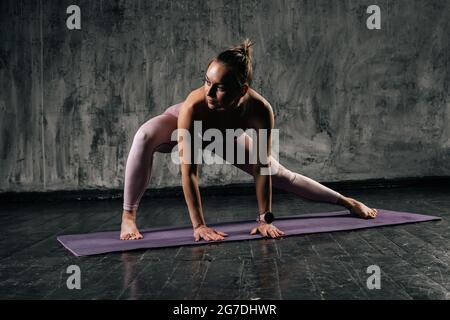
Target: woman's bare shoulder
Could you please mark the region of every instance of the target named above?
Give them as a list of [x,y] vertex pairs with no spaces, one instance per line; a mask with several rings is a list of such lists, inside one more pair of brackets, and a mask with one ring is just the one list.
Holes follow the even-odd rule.
[[272,107],[268,101],[260,94],[253,89],[249,88],[248,93],[249,99],[249,103],[253,108],[260,109],[268,109],[268,110],[272,111]]
[[200,87],[191,91],[186,98],[183,103],[180,109],[179,115],[179,119],[191,119],[188,121],[193,121],[197,119],[201,118],[202,111],[205,109],[206,103],[205,99],[204,88]]
[[203,86],[196,89],[195,89],[189,93],[183,104],[183,107],[188,108],[195,108],[200,105],[205,104],[205,97],[204,88]]

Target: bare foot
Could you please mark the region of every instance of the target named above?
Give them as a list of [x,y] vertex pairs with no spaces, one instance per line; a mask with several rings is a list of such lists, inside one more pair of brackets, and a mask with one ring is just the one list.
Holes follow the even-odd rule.
[[136,211],[125,211],[124,209],[122,216],[121,230],[120,237],[121,240],[133,240],[142,239],[143,237],[137,228],[136,223]]
[[368,207],[362,203],[352,198],[344,197],[338,201],[338,204],[342,204],[344,206],[348,209],[349,209],[352,214],[356,215],[361,218],[366,219],[372,219],[376,218],[377,214],[377,209]]

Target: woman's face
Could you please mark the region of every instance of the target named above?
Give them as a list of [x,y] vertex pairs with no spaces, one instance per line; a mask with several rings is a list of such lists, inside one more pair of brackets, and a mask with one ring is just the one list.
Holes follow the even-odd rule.
[[213,61],[210,65],[205,75],[204,84],[207,104],[210,109],[218,112],[229,111],[233,109],[237,104],[239,100],[243,95],[232,74],[231,69],[219,62]]

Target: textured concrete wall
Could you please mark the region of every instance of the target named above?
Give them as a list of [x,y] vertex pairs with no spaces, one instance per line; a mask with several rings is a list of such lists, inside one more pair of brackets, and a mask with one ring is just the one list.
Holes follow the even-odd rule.
[[[0,191],[33,191],[101,188],[122,188],[126,158],[135,132],[141,123],[160,113],[168,106],[182,101],[190,90],[200,85],[206,63],[215,53],[248,37],[254,40],[255,76],[254,88],[271,102],[276,116],[276,127],[280,129],[280,160],[289,168],[321,181],[376,178],[413,177],[450,174],[450,132],[449,67],[450,2],[446,0],[363,1],[349,0],[288,1],[258,0],[233,1],[173,0],[131,1],[32,1],[2,0],[0,8]],[[180,186],[177,167],[171,164],[169,155],[158,154],[155,158],[151,187]],[[203,166],[202,185],[209,185],[252,180],[249,176],[230,166]],[[378,4],[382,11],[382,29],[369,31],[365,26],[367,17],[366,9],[369,4]],[[73,3],[79,5],[82,11],[81,31],[66,29],[66,8]]]

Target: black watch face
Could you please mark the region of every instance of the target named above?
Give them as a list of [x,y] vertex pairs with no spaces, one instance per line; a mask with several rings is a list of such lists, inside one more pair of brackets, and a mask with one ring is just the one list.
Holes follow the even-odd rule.
[[273,213],[269,212],[267,212],[264,216],[264,218],[265,222],[270,223],[272,223],[275,219]]

